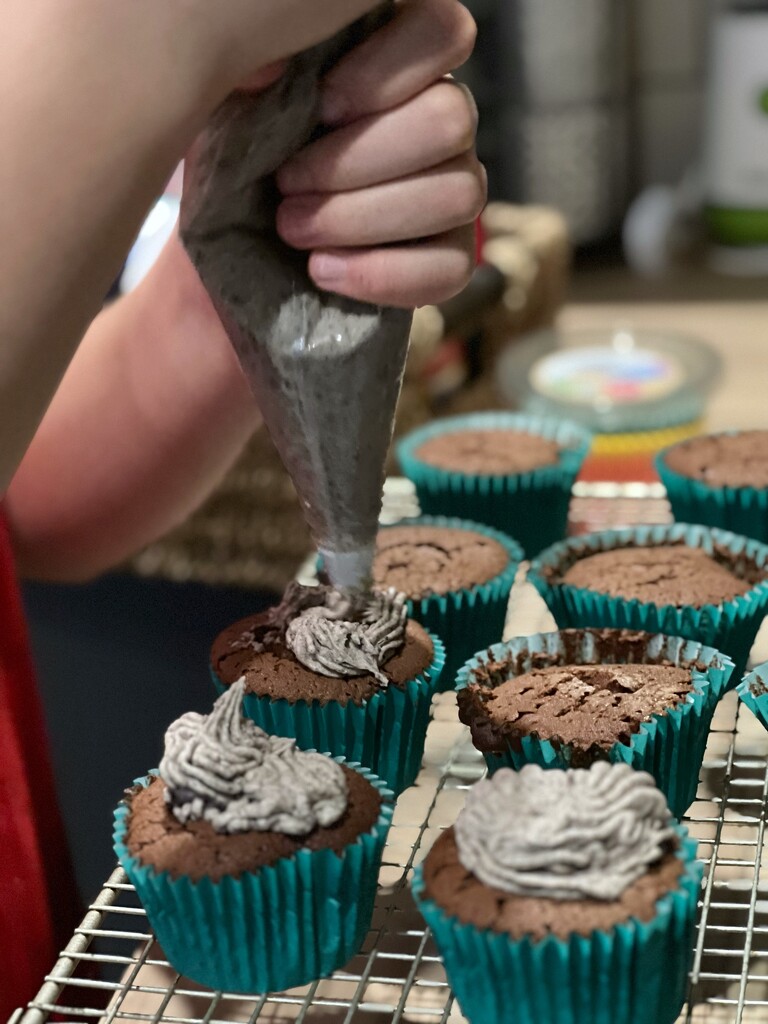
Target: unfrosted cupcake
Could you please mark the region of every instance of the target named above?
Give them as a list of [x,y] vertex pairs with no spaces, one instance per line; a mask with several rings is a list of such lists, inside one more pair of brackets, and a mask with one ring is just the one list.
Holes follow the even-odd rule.
[[546,768],[586,767],[598,760],[624,762],[652,774],[676,817],[681,817],[694,800],[713,713],[731,678],[733,663],[729,658],[694,641],[624,630],[574,629],[515,638],[476,656],[460,671],[457,686],[460,719],[470,727],[474,745],[483,753],[491,772],[505,766],[518,769],[532,762]]
[[211,658],[212,679],[220,692],[243,679],[245,688],[244,709],[249,718],[269,733],[295,738],[304,749],[319,749],[368,766],[398,794],[415,780],[421,764],[432,699],[438,686],[445,658],[442,642],[407,616],[405,597],[392,591],[375,595],[358,608],[329,587],[306,588],[292,583],[280,605],[264,613],[241,620],[223,631],[212,645]]
[[443,832],[414,876],[413,891],[420,909],[431,928],[462,1011],[472,1024],[510,1019],[511,1007],[519,1024],[607,1024],[629,1020],[636,1024],[673,1024],[685,999],[702,870],[695,858],[696,845],[674,821],[651,777],[626,766],[600,763],[586,771],[550,772],[530,765],[518,773],[504,769],[473,787],[454,827]]
[[379,534],[374,565],[375,586],[396,588],[407,596],[413,617],[442,639],[446,648],[446,662],[441,685],[444,690],[453,689],[457,670],[474,652],[500,640],[503,635],[509,597],[523,553],[515,541],[493,529],[472,522],[438,517],[421,517],[383,528]]
[[706,527],[677,524],[594,533],[572,538],[545,551],[532,564],[528,576],[545,599],[560,628],[589,626],[637,629],[696,640],[729,655],[736,663],[736,679],[743,669],[768,605],[768,547],[748,538]]
[[752,537],[763,542],[768,541],[768,431],[756,430],[703,435],[677,444],[660,453],[656,461],[657,471],[666,488],[676,521],[700,523]]
[[488,412],[439,420],[411,433],[399,443],[397,453],[404,474],[413,481],[423,513],[456,516],[491,526],[519,540],[528,558],[566,535],[571,489],[591,445],[591,435],[576,424],[505,412]]
[[294,987],[333,973],[358,951],[370,924],[380,862],[393,811],[391,796],[375,776],[357,766],[316,753],[299,751],[292,740],[269,736],[241,715],[242,683],[219,699],[210,715],[187,714],[169,728],[159,775],[149,776],[130,790],[115,815],[115,850],[145,908],[154,931],[171,964],[183,975],[212,988],[247,993],[261,993]]

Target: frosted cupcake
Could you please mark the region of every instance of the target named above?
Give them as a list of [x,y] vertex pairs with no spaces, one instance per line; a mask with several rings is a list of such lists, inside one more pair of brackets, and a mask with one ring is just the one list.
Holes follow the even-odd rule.
[[441,835],[414,877],[414,896],[433,934],[463,1013],[472,1024],[510,1019],[510,1007],[518,1024],[616,1024],[674,1024],[685,998],[701,874],[695,858],[696,845],[674,821],[651,777],[626,766],[600,763],[587,770],[551,773],[532,765],[517,773],[504,769],[473,787],[455,825]]
[[212,988],[253,994],[286,989],[332,973],[357,952],[370,924],[382,853],[392,815],[391,795],[370,772],[320,754],[300,751],[291,740],[269,736],[241,715],[242,683],[218,700],[210,715],[186,714],[169,728],[159,774],[144,779],[131,790],[115,815],[115,848],[170,962],[181,974]]
[[324,750],[368,766],[398,794],[415,780],[421,764],[432,699],[438,686],[445,658],[442,642],[408,617],[405,597],[392,590],[370,595],[355,602],[328,587],[304,587],[292,583],[279,606],[236,623],[221,633],[212,646],[211,665],[214,682],[220,692],[243,679],[245,686],[244,713],[269,733],[295,738],[301,747]]

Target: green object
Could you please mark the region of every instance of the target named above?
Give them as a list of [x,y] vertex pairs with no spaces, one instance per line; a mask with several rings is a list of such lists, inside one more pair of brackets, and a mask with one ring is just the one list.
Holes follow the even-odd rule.
[[[397,455],[404,474],[414,483],[421,510],[424,514],[453,516],[486,524],[519,540],[528,558],[566,535],[568,511],[572,487],[591,445],[592,436],[585,428],[559,420],[501,412],[489,412],[438,420],[409,434],[397,445]],[[427,441],[435,437],[467,430],[506,429],[530,433],[556,442],[561,448],[558,464],[523,473],[503,475],[480,475],[452,472],[432,466],[418,458],[418,450]]]
[[[246,693],[243,703],[244,714],[269,734],[294,738],[300,748],[321,750],[364,765],[376,774],[397,795],[414,783],[421,766],[432,699],[437,690],[445,662],[445,648],[440,638],[430,634],[434,649],[433,661],[424,672],[403,687],[389,686],[360,705],[353,703],[275,700]],[[226,688],[211,667],[212,678],[218,693],[224,693]]]
[[678,856],[684,867],[677,887],[657,901],[655,918],[645,924],[634,917],[606,932],[596,931],[586,937],[574,933],[567,942],[551,936],[543,940],[519,939],[463,923],[447,914],[426,895],[422,867],[415,868],[412,886],[417,906],[431,929],[462,1012],[471,1024],[514,1021],[523,1024],[673,1024],[685,1001],[703,867],[695,858],[697,845],[680,826],[676,827],[680,842]]
[[[653,775],[674,816],[680,819],[695,800],[703,757],[715,708],[728,687],[734,667],[731,659],[712,649],[678,637],[648,636],[644,656],[632,660],[651,664],[668,663],[692,668],[693,690],[680,705],[643,722],[627,743],[618,742],[604,754],[610,762],[625,763]],[[458,674],[457,691],[479,681],[474,672],[490,662],[511,662],[509,677],[524,674],[543,662],[536,655],[547,654],[546,664],[589,664],[606,663],[594,654],[594,637],[585,632],[580,653],[574,656],[572,639],[555,632],[515,638],[471,659]],[[572,766],[574,748],[532,735],[522,738],[503,753],[484,755],[491,775],[502,766],[518,770],[530,763],[549,769],[566,769]]]
[[758,100],[758,107],[762,113],[768,115],[768,86],[759,93]]
[[[394,809],[390,793],[374,775],[354,764],[347,764],[369,780],[384,796],[380,815],[372,830],[345,848],[340,856],[331,850],[303,851],[269,866],[215,883],[206,878],[196,883],[185,877],[175,878],[142,864],[126,847],[129,806],[123,801],[115,812],[114,848],[147,913],[152,928],[170,963],[178,972],[211,989],[251,994],[281,991],[330,975],[357,953],[370,926],[381,860]],[[146,787],[151,779],[145,778],[135,783]]]
[[705,217],[710,233],[715,240],[725,245],[744,246],[768,244],[768,210],[760,210],[718,207],[709,206],[705,208]]
[[741,702],[745,704],[767,730],[768,728],[768,661],[758,666],[739,683],[737,690]]
[[680,474],[667,467],[666,458],[670,449],[666,449],[656,457],[655,466],[660,478],[666,489],[675,520],[686,523],[700,523],[707,526],[723,529],[754,538],[763,543],[768,542],[768,488],[738,487],[713,487],[701,481]]
[[707,605],[700,608],[664,606],[616,597],[564,583],[561,576],[578,559],[600,552],[624,547],[629,543],[644,547],[682,543],[712,554],[716,548],[728,550],[734,557],[754,562],[758,569],[768,571],[768,546],[746,537],[715,529],[678,523],[671,526],[657,526],[598,532],[570,539],[546,550],[532,563],[528,576],[546,602],[560,628],[589,626],[634,629],[650,633],[661,633],[700,642],[730,656],[735,663],[734,682],[743,673],[758,630],[768,609],[768,581],[762,580],[743,595],[739,595],[717,606]]

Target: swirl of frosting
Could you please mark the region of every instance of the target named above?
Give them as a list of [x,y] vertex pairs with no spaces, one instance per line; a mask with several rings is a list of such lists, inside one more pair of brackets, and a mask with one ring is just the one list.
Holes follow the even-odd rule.
[[187,713],[171,725],[165,734],[165,753],[160,765],[160,774],[166,785],[166,798],[175,817],[182,823],[205,819],[218,833],[237,833],[249,831],[272,831],[294,836],[305,836],[318,826],[328,827],[338,821],[347,809],[348,795],[345,777],[340,765],[325,755],[300,751],[293,740],[269,735],[243,716],[241,710],[246,685],[242,679],[229,687],[226,693],[218,699],[209,715]]
[[325,603],[307,608],[298,614],[287,627],[285,638],[287,646],[302,665],[319,674],[332,677],[352,677],[370,673],[383,687],[389,683],[382,667],[404,643],[407,620],[406,596],[390,590],[369,595],[362,606],[357,606],[352,598],[335,591],[327,591]]
[[587,770],[559,771],[526,765],[519,773],[505,768],[474,786],[454,827],[460,863],[485,884],[516,895],[564,900],[615,900],[670,849],[675,835],[667,802],[650,775],[635,771],[627,765],[597,762]]

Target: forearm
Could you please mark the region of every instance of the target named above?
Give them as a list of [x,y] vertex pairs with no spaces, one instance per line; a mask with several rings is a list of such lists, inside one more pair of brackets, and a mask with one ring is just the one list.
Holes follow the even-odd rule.
[[3,140],[0,179],[0,265],[0,494],[27,446],[80,339],[98,309],[151,202],[206,114],[206,98],[190,69],[192,54],[184,52],[185,40],[174,35],[171,18],[134,16],[147,0],[124,4],[87,0],[5,0],[0,45],[0,136]]
[[8,492],[6,502],[21,573],[36,578],[71,580],[86,578],[111,567],[185,518],[207,495],[234,460],[259,421],[254,402],[228,342],[178,241],[174,238],[145,282],[133,293],[99,316],[88,332]]

